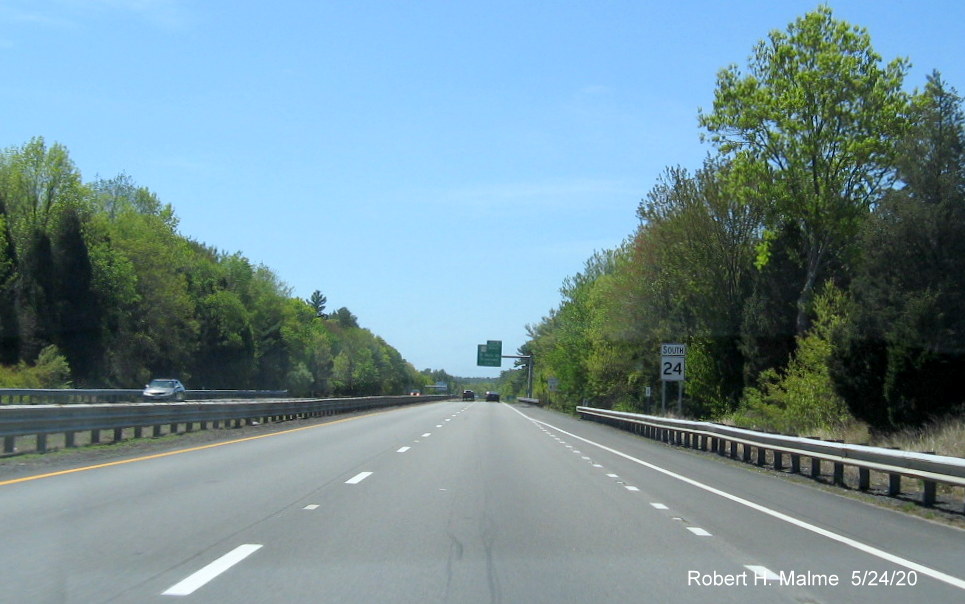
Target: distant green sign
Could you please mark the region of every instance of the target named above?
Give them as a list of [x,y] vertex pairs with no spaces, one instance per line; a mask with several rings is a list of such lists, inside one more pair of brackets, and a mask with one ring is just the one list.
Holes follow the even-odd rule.
[[477,365],[482,366],[501,367],[502,345],[501,341],[490,340],[485,344],[481,344],[477,346]]

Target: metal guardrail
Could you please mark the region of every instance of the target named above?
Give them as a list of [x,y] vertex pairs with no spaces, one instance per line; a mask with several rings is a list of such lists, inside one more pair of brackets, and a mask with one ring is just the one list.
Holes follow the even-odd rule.
[[4,441],[3,453],[15,453],[15,444],[18,437],[36,435],[36,452],[47,452],[47,436],[53,434],[65,434],[64,447],[74,447],[77,432],[91,431],[91,444],[100,443],[100,430],[114,430],[114,440],[119,442],[125,428],[134,428],[134,438],[143,437],[143,428],[152,428],[154,436],[161,436],[163,426],[170,426],[169,433],[176,432],[178,426],[183,424],[185,431],[192,431],[196,423],[200,429],[227,427],[260,422],[282,421],[447,399],[446,395],[427,395],[423,396],[391,396],[333,399],[301,399],[295,400],[231,402],[223,401],[160,403],[100,403],[85,405],[7,405],[0,408],[0,436]]
[[[845,487],[844,466],[858,467],[858,489],[864,491],[870,489],[870,471],[876,471],[889,475],[888,496],[898,496],[901,492],[901,477],[921,479],[923,487],[921,504],[932,507],[936,501],[936,485],[940,483],[965,488],[965,459],[952,457],[821,440],[817,438],[771,434],[706,422],[673,419],[580,406],[576,408],[582,418],[604,423],[668,443],[712,452],[764,466],[770,451],[773,469],[800,473],[802,457],[810,459],[812,477],[821,476],[822,462],[830,462],[833,467],[833,483]],[[785,467],[785,455],[789,461],[789,466]]]
[[[11,404],[76,404],[132,402],[141,400],[143,389],[24,389],[0,388],[0,405]],[[276,398],[288,396],[288,390],[185,390],[185,397],[191,400],[201,400],[235,398]]]

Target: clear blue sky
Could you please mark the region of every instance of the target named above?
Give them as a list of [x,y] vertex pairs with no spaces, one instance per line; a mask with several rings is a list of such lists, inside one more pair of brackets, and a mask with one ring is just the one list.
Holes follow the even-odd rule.
[[[508,354],[525,341],[525,324],[535,324],[560,302],[559,287],[596,250],[615,247],[636,228],[635,208],[667,165],[699,166],[708,149],[698,142],[697,109],[711,107],[717,69],[733,62],[743,66],[755,43],[819,4],[799,1],[398,1],[94,0],[0,0],[0,147],[17,146],[38,135],[65,145],[87,181],[124,172],[174,206],[184,235],[272,268],[299,298],[321,289],[333,309],[346,306],[418,368],[443,368],[456,375],[495,375],[498,370],[475,367],[476,344],[499,338]],[[949,83],[965,93],[965,3],[958,1],[830,1],[837,17],[868,28],[877,51],[887,60],[906,55],[913,63],[907,88],[921,87],[929,71],[939,69]]]

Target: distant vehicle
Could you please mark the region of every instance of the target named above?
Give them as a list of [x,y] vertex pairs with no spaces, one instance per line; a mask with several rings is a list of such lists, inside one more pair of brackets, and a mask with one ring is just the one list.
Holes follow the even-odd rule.
[[418,390],[411,390],[409,393],[410,396],[420,396],[421,394],[422,393]]
[[463,392],[462,399],[465,401],[474,401],[475,399],[475,395],[474,391],[470,390],[464,390]]
[[500,402],[500,394],[497,392],[487,392],[485,400],[488,402]]
[[171,401],[169,400],[181,401],[185,400],[185,387],[178,379],[165,378],[163,379],[155,379],[146,385],[142,395],[144,400],[157,401]]

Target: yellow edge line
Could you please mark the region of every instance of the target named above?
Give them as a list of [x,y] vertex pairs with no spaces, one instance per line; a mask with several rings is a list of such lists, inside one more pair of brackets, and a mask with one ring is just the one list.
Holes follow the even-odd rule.
[[97,469],[160,458],[234,444],[316,428],[332,425],[383,413],[388,411],[380,411],[378,412],[336,420],[328,422],[260,435],[172,451],[140,457],[65,470],[1,481],[0,486],[3,486]]

